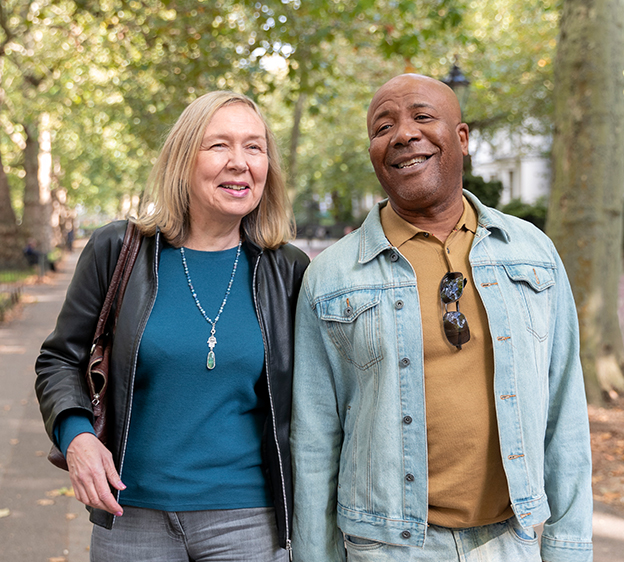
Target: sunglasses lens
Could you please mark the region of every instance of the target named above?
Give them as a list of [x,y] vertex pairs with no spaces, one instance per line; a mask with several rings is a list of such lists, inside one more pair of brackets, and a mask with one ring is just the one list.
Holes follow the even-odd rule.
[[451,344],[458,347],[466,343],[470,340],[470,333],[466,317],[460,311],[449,311],[444,314],[443,319],[443,324],[446,337]]
[[447,304],[449,303],[456,302],[460,298],[467,283],[467,279],[465,279],[461,273],[457,272],[446,273],[440,284],[440,295],[442,302]]

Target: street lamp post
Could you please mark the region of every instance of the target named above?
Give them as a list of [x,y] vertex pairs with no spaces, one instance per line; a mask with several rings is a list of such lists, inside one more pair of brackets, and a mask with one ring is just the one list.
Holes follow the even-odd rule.
[[449,86],[455,93],[459,101],[462,113],[464,110],[469,90],[470,81],[466,78],[461,70],[456,63],[454,63],[448,75],[442,82]]
[[[465,105],[468,97],[470,81],[466,78],[461,70],[455,62],[452,67],[447,77],[441,81],[454,90],[459,102],[460,108],[463,115],[465,109]],[[471,157],[469,154],[464,156],[463,161],[463,166],[464,174],[470,174],[472,168]]]

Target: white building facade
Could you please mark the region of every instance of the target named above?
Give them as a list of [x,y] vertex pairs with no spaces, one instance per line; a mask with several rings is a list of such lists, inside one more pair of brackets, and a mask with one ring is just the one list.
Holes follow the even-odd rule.
[[512,133],[502,130],[495,133],[491,139],[480,138],[477,132],[470,135],[470,151],[472,159],[472,175],[483,177],[487,181],[497,180],[502,182],[503,188],[500,205],[505,205],[513,199],[519,199],[526,203],[533,203],[541,197],[547,197],[550,191],[551,177],[551,167],[550,158],[551,138],[546,136],[538,136],[525,133]]

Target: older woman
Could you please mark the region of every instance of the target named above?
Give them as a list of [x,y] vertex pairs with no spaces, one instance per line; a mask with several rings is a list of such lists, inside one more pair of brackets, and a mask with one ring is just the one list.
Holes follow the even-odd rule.
[[65,454],[77,499],[89,506],[93,527],[91,561],[285,561],[290,544],[292,493],[288,442],[292,370],[292,332],[295,303],[308,257],[287,242],[293,230],[275,142],[256,105],[249,98],[226,91],[203,95],[188,106],[170,132],[150,178],[151,195],[136,223],[144,237],[119,313],[111,359],[108,399],[109,434],[106,449],[93,433],[91,404],[82,378],[98,316],[121,246],[127,221],[114,222],[96,231],[83,251],[54,332],[45,340],[37,364],[36,389],[48,433]]

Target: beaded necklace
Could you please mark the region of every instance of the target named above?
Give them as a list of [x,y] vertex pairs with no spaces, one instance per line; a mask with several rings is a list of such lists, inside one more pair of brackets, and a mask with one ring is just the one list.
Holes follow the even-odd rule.
[[180,248],[181,257],[184,270],[190,290],[196,305],[204,318],[211,326],[210,336],[207,341],[209,348],[206,365],[209,370],[215,369],[216,361],[214,349],[217,343],[215,335],[216,329],[216,325],[225,306],[233,283],[241,251],[242,241],[241,237],[238,244],[236,256],[233,267],[230,280],[223,300],[214,321],[208,317],[199,300],[191,280],[185,255],[184,248]]

